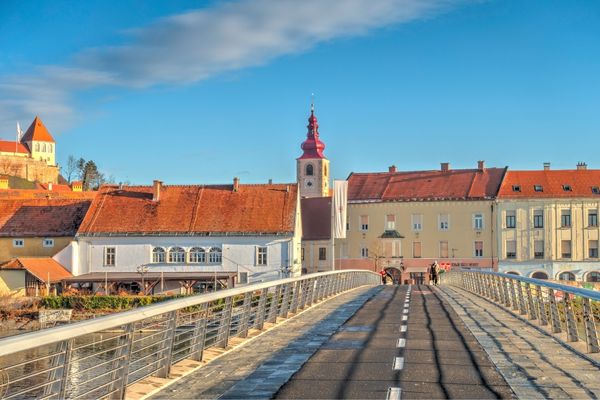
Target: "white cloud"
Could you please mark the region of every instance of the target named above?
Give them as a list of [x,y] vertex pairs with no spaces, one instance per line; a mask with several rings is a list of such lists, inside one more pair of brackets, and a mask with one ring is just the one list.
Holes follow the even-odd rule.
[[322,42],[338,38],[363,35],[374,29],[426,17],[432,13],[465,0],[244,0],[224,3],[210,8],[195,10],[165,18],[145,27],[128,31],[122,45],[89,49],[76,54],[67,66],[39,66],[32,75],[0,76],[0,131],[14,125],[16,119],[27,120],[38,114],[48,117],[62,125],[73,116],[71,97],[74,93],[95,87],[108,86],[140,88],[161,84],[186,84],[196,82],[223,72],[265,64],[276,57],[305,51]]

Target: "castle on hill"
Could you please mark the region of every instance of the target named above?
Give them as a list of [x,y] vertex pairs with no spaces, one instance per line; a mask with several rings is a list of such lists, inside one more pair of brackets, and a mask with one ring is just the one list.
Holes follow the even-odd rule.
[[36,116],[26,132],[16,140],[18,141],[0,140],[0,175],[14,176],[25,179],[29,181],[45,184],[51,183],[54,184],[58,183],[59,169],[56,163],[56,153],[55,140],[42,122],[40,118]]

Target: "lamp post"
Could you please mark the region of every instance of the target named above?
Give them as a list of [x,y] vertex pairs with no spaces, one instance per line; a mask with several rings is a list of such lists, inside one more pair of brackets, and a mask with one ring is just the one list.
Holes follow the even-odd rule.
[[141,275],[142,295],[146,295],[146,289],[145,285],[144,274],[148,272],[148,268],[146,265],[142,264],[136,268],[138,273]]

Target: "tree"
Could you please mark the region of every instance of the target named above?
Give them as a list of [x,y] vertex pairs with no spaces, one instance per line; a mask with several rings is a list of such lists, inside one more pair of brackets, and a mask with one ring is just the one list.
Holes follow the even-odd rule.
[[[99,178],[99,172],[95,163],[91,160],[85,162],[83,169],[83,175],[82,179],[83,183],[83,190],[87,191],[95,187]],[[84,159],[79,159],[82,160]]]
[[369,251],[368,255],[374,262],[375,267],[375,271],[379,271],[381,269],[379,264],[382,259],[386,258],[385,250],[382,241],[379,239],[375,239],[371,244],[368,250]]
[[64,173],[66,176],[67,182],[70,184],[75,173],[79,171],[78,161],[73,155],[69,155],[66,166],[64,169]]

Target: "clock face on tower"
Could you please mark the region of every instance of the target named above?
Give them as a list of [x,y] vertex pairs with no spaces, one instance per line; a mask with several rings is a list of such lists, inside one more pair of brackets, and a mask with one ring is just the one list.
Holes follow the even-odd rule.
[[313,179],[307,178],[304,181],[304,186],[305,188],[309,188],[313,187],[314,183]]

